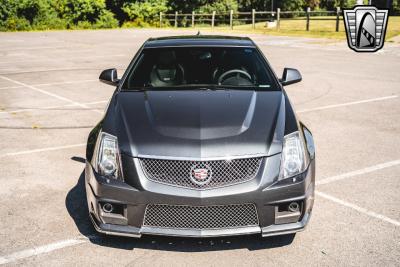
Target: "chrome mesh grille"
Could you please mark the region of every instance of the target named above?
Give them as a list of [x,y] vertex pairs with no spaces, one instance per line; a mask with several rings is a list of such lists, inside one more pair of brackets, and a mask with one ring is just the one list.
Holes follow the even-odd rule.
[[[203,189],[220,187],[248,181],[254,178],[257,174],[263,158],[261,156],[256,158],[250,158],[227,160],[201,161],[168,160],[152,159],[140,159],[140,160],[144,173],[149,180],[188,188]],[[200,184],[193,181],[193,168],[206,168],[210,170],[210,180],[203,184]]]
[[236,204],[216,206],[192,206],[178,205],[152,204],[146,207],[145,216],[143,226],[180,229],[215,229],[232,228],[254,226],[258,226],[259,224],[256,208],[255,204]]

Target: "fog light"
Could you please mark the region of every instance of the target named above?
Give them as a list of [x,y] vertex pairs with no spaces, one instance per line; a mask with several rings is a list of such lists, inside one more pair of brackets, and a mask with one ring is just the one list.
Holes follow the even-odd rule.
[[114,206],[110,203],[104,203],[102,207],[102,208],[105,213],[109,213],[113,212],[114,208]]
[[296,202],[291,202],[288,207],[288,210],[292,212],[296,212],[299,211],[299,204]]
[[280,204],[276,206],[275,207],[275,224],[280,224],[293,223],[298,222],[301,217],[301,212],[303,208],[303,203],[304,202],[301,201],[297,202],[289,202]]

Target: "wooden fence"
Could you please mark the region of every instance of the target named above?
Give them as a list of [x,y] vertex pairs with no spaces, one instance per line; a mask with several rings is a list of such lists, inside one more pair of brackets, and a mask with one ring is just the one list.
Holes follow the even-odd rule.
[[257,22],[270,22],[278,31],[281,25],[281,21],[286,20],[305,20],[305,30],[310,31],[310,22],[314,20],[325,20],[336,21],[335,26],[335,31],[339,31],[339,27],[341,18],[341,11],[339,6],[336,11],[311,11],[309,7],[304,11],[281,11],[279,7],[276,11],[257,11],[253,9],[251,12],[235,12],[232,10],[229,12],[221,13],[217,13],[214,11],[211,13],[197,13],[195,12],[184,14],[176,12],[174,13],[164,13],[160,12],[159,17],[159,27],[167,26],[182,27],[194,27],[199,24],[203,26],[208,25],[212,28],[219,25],[228,25],[233,30],[234,25],[247,24],[251,24],[254,30]]

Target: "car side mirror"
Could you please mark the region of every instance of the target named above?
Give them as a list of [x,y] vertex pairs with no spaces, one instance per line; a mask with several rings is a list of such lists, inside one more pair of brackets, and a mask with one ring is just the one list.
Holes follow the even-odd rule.
[[281,84],[284,86],[296,83],[301,81],[302,79],[302,77],[300,73],[297,69],[289,68],[284,68],[282,79],[280,79]]
[[117,74],[117,70],[114,68],[110,69],[107,69],[102,71],[99,77],[99,79],[100,81],[109,85],[117,86],[119,82],[119,80]]

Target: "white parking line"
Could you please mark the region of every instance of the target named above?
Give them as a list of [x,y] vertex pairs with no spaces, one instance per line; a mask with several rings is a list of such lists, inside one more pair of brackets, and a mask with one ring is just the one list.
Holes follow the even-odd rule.
[[102,100],[98,101],[88,102],[84,103],[87,105],[92,105],[97,104],[106,103],[110,100]]
[[[59,61],[59,59],[57,56],[57,55],[52,58],[43,58],[28,60],[18,60],[6,61],[2,61],[1,60],[0,65],[5,64],[27,63],[42,62],[48,62]],[[68,60],[77,60],[88,59],[90,60],[96,58],[106,58],[125,57],[129,57],[130,55],[119,54],[115,54],[113,55],[96,55],[88,56],[72,57],[68,57]]]
[[51,147],[36,149],[21,151],[17,152],[13,152],[2,154],[0,154],[0,158],[3,157],[20,155],[36,153],[41,152],[58,150],[63,149],[67,149],[71,148],[78,147],[86,146],[86,143],[83,143],[79,144],[69,145],[61,146]]
[[31,47],[22,47],[10,49],[2,50],[0,50],[0,52],[20,51],[23,50],[30,50],[51,49],[57,49],[64,48],[69,49],[73,48],[77,48],[80,46],[71,47],[73,46],[35,46]]
[[56,242],[55,243],[51,243],[46,245],[24,250],[17,252],[4,256],[0,256],[0,265],[2,265],[17,261],[23,259],[42,254],[47,253],[64,248],[81,244],[87,242],[87,239],[82,238],[78,238],[76,239],[69,239]]
[[388,96],[382,97],[369,99],[358,101],[349,102],[340,104],[337,104],[324,106],[313,108],[301,110],[297,111],[297,113],[304,113],[314,111],[329,109],[340,107],[353,105],[367,103],[371,102],[382,101],[396,98],[399,96],[397,95],[390,95],[392,96]]
[[24,86],[7,86],[5,87],[0,87],[0,90],[6,90],[11,89],[24,88]]
[[[38,108],[25,108],[13,110],[0,111],[0,114],[4,114],[17,113],[34,110],[47,110],[63,108],[68,107],[72,107],[77,105],[75,104],[65,104],[67,105],[50,106]],[[93,105],[97,104],[106,103],[109,101],[107,100],[104,100],[100,101],[96,101],[83,103],[79,103],[86,106],[87,105]],[[93,110],[99,110],[97,109],[90,109]]]
[[92,79],[90,80],[84,80],[70,81],[58,82],[48,83],[34,84],[31,86],[50,86],[54,85],[71,84],[85,83],[90,82],[97,82],[100,80],[96,79],[97,80]]
[[337,198],[322,192],[316,190],[315,193],[319,196],[326,199],[341,205],[355,210],[370,217],[372,217],[385,222],[392,224],[396,226],[400,226],[400,222],[396,220],[390,218],[367,209],[361,207],[343,200]]
[[66,84],[83,83],[93,82],[97,82],[100,80],[82,80],[80,81],[74,81],[62,82],[46,83],[33,84],[33,86],[44,86],[57,85]]
[[[91,82],[97,82],[100,80],[79,80],[77,81],[69,81],[59,82],[49,83],[33,84],[30,86],[50,86],[55,85],[72,84],[84,83]],[[23,88],[26,86],[22,86],[22,85],[20,86],[12,86],[0,87],[0,90],[12,89],[19,88]]]
[[390,167],[400,165],[400,160],[395,160],[393,161],[387,162],[368,167],[339,175],[326,178],[320,180],[316,182],[316,185],[322,185],[330,183],[336,181],[356,176],[361,175]]
[[79,106],[97,113],[103,114],[103,112],[98,110],[91,109],[88,106],[84,105],[72,100],[44,90],[38,88],[21,82],[14,80],[4,76],[0,75],[0,78],[14,83],[19,85],[24,86],[30,89],[52,97],[63,101],[68,102],[75,105]]

